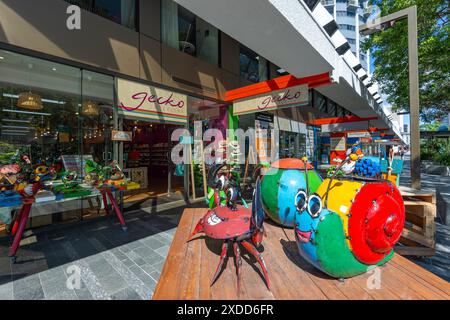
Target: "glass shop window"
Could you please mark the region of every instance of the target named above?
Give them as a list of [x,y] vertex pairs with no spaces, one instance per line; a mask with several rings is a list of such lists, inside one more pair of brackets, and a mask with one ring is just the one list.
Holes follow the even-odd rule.
[[331,117],[335,117],[337,114],[337,107],[336,103],[329,99],[326,100],[328,100],[328,104],[327,109],[328,107],[328,113]]
[[241,45],[240,50],[240,78],[252,82],[257,82],[264,81],[268,80],[268,61],[264,58],[245,46]]
[[64,0],[67,2],[78,6],[83,9],[120,24],[134,30],[137,30],[137,13],[136,0]]
[[81,114],[82,129],[83,153],[84,157],[92,157],[94,161],[100,164],[105,165],[109,164],[113,159],[113,147],[111,137],[112,131],[114,124],[113,112],[114,100],[114,78],[110,76],[105,75],[94,72],[83,70],[82,75],[83,86],[81,107],[80,116]]
[[327,100],[323,95],[318,92],[314,90],[313,91],[313,107],[324,113],[327,113]]
[[219,30],[194,14],[176,3],[172,0],[162,0],[161,5],[161,36],[162,42],[181,51],[206,61],[215,65],[219,65],[219,41],[220,39]]
[[77,115],[79,111],[81,87],[81,73],[80,69],[75,68],[11,52],[0,50],[0,122],[0,138],[2,149],[2,163],[9,163],[12,154],[18,152],[27,154],[33,163],[38,163],[42,161],[61,164],[60,155],[76,155],[80,154],[79,120]]

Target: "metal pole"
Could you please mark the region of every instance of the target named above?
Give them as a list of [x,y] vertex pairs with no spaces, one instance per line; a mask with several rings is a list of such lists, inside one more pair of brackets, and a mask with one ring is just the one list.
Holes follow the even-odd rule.
[[415,189],[421,189],[420,154],[420,140],[419,117],[419,83],[418,60],[418,45],[417,22],[417,6],[413,6],[409,8],[408,17],[408,47],[409,81],[410,109],[410,130],[411,138],[410,136],[411,154],[411,187]]

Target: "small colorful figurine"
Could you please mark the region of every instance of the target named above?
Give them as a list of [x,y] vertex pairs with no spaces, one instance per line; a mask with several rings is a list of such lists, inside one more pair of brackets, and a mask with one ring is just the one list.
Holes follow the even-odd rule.
[[256,249],[262,241],[264,230],[263,226],[264,214],[261,203],[261,199],[260,182],[258,177],[253,200],[252,208],[248,209],[241,205],[218,206],[208,211],[205,216],[200,219],[194,230],[188,240],[189,242],[197,233],[204,233],[207,237],[215,239],[223,240],[223,243],[219,262],[214,275],[211,281],[211,286],[215,283],[220,273],[226,257],[229,245],[232,244],[234,250],[237,273],[237,286],[238,294],[240,291],[240,280],[241,274],[240,272],[242,263],[240,249],[241,244],[249,253],[255,257],[261,267],[267,286],[270,291],[270,286],[267,269],[261,253]]

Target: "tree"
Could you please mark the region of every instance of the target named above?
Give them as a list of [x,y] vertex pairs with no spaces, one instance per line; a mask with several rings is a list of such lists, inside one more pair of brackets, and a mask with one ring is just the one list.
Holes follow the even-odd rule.
[[[418,15],[419,82],[420,106],[420,114],[423,121],[428,122],[437,119],[450,111],[449,101],[450,95],[450,55],[449,22],[448,18],[449,12],[449,0],[370,0],[370,4],[378,6],[382,17],[413,5],[417,5]],[[374,60],[375,69],[373,77],[380,84],[382,91],[388,96],[387,101],[392,104],[393,111],[409,111],[408,49],[407,28],[407,21],[403,20],[395,23],[393,27],[372,35],[366,39],[363,45],[364,50],[370,49]]]

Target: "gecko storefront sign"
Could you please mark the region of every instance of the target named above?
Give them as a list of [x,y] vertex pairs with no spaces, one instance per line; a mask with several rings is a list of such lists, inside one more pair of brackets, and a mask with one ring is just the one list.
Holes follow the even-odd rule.
[[266,93],[234,101],[233,106],[233,114],[238,115],[279,109],[289,107],[308,104],[309,100],[308,85],[304,84],[293,87],[290,87],[282,90],[274,91],[269,94]]
[[178,123],[187,123],[187,97],[186,95],[155,87],[119,78],[117,79],[118,113],[133,118],[141,118],[144,120],[154,120],[159,122]]

